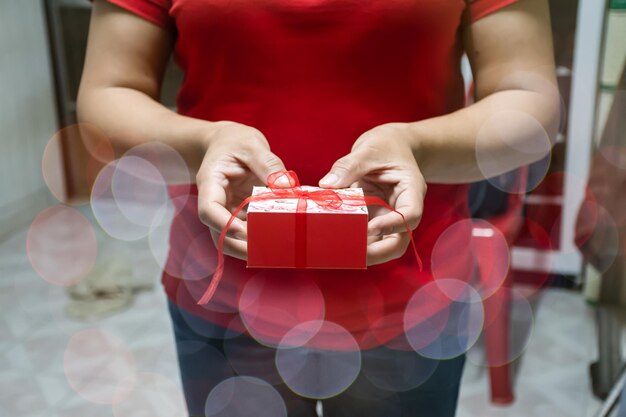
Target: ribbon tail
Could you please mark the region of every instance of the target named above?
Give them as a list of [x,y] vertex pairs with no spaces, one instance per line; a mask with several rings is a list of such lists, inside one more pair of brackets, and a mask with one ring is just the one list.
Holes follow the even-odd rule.
[[224,252],[223,254],[224,241],[228,230],[241,210],[251,201],[251,197],[248,197],[238,206],[232,214],[229,220],[221,232],[218,241],[218,260],[216,268],[210,283],[208,287],[198,302],[197,305],[206,305],[212,298],[215,293],[223,275],[224,269]]
[[300,197],[297,203],[295,217],[295,268],[305,268],[307,264],[307,210],[307,199]]
[[406,230],[410,239],[411,246],[417,262],[420,273],[423,271],[423,264],[421,258],[418,253],[417,248],[413,236],[413,234],[403,214],[396,210],[383,200],[377,197],[369,196],[364,196],[365,203],[368,205],[378,205],[383,207],[387,209],[400,215],[403,221]]

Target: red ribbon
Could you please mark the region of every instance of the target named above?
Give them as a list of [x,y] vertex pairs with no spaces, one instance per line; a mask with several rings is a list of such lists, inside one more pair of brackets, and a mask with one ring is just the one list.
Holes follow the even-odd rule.
[[[221,232],[218,241],[218,262],[210,284],[198,303],[200,305],[205,305],[211,300],[221,280],[224,270],[224,255],[223,250],[225,238],[228,230],[237,216],[245,206],[254,201],[259,201],[279,199],[298,199],[296,211],[296,268],[305,268],[305,259],[306,249],[305,245],[306,229],[306,223],[303,218],[306,214],[307,202],[311,200],[321,207],[332,210],[339,210],[345,204],[353,206],[374,205],[381,206],[401,216],[406,230],[409,236],[412,248],[420,270],[422,270],[422,261],[418,254],[411,230],[406,221],[404,215],[393,208],[380,198],[371,196],[342,196],[332,189],[323,189],[311,191],[302,189],[297,175],[294,171],[279,171],[269,175],[267,181],[270,191],[247,197],[234,211],[229,220]],[[282,178],[285,187],[279,186]]]

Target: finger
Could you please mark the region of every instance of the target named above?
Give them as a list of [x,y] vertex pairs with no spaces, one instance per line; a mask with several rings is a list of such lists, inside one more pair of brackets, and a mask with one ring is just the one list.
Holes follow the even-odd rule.
[[[207,180],[198,184],[198,214],[201,221],[211,229],[220,232],[225,228],[232,215],[225,207],[226,197],[226,192],[222,186],[216,182],[211,180]],[[247,237],[247,230],[245,222],[235,217],[227,232],[227,236],[245,240]]]
[[[280,158],[267,149],[260,146],[255,146],[244,158],[244,162],[256,176],[266,184],[268,178],[272,173],[286,171],[286,169]],[[276,185],[288,187],[290,185],[287,178],[279,178]],[[281,180],[287,183],[285,184],[281,184]]]
[[372,218],[368,223],[368,235],[373,236],[381,236],[390,235],[396,233],[408,233],[407,228],[412,231],[416,228],[421,219],[422,209],[422,203],[418,202],[416,208],[412,207],[400,207],[396,208],[396,212],[389,212]]
[[[247,220],[247,206],[245,206],[240,210],[238,211],[236,215],[237,219],[241,220],[244,222],[248,221]],[[241,201],[239,201],[239,204],[233,202],[227,205],[226,208],[230,213],[235,213]]]
[[400,257],[405,253],[410,241],[408,233],[398,233],[386,236],[384,238],[369,245],[367,249],[367,265],[373,265],[380,264]]
[[367,172],[367,163],[368,159],[365,151],[357,150],[337,160],[327,175],[324,176],[319,182],[320,187],[327,188],[346,188],[364,176]]
[[223,251],[224,255],[233,257],[239,259],[243,260],[247,260],[247,242],[245,241],[226,237],[224,240],[224,244]]
[[[229,256],[244,260],[247,260],[247,242],[242,240],[226,237],[224,240],[223,250],[223,254]],[[211,235],[214,242],[216,249],[218,246],[220,233],[211,229]]]
[[246,221],[247,219],[247,214],[246,210],[242,210],[237,214],[237,218],[243,221]]
[[367,239],[367,245],[369,245],[375,242],[382,240],[382,236],[368,236]]
[[371,205],[367,207],[368,213],[368,221],[370,221],[377,217],[381,216],[387,213],[389,211],[385,207],[373,205]]
[[[215,203],[209,203],[206,209],[199,208],[199,214],[201,221],[219,234],[222,232],[232,217],[232,214],[222,206]],[[226,236],[232,238],[245,241],[247,238],[247,222],[236,217],[235,217],[226,232]]]
[[425,193],[425,186],[417,184],[409,184],[407,188],[400,193],[396,199],[394,208],[397,212],[389,212],[372,218],[368,224],[368,235],[389,235],[395,233],[400,233],[407,232],[406,228],[413,230],[419,225],[423,211],[423,201]]
[[[247,221],[237,218],[232,222],[238,222],[235,230],[234,231],[232,225],[228,229],[226,233],[227,237],[243,241],[247,241]],[[223,230],[219,230],[220,233]]]

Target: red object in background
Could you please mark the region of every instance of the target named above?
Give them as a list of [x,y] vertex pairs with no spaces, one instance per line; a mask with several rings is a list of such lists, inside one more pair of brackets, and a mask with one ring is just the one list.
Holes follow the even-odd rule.
[[[514,242],[514,246],[546,250],[551,249],[558,250],[561,246],[560,238],[562,233],[560,229],[562,218],[563,193],[565,174],[562,172],[555,172],[548,175],[532,192],[525,200],[524,217],[532,221],[532,223],[524,222],[518,236]],[[537,241],[536,230],[537,226],[543,229],[549,236],[549,242],[541,241]]]
[[[251,203],[247,213],[248,241],[248,268],[310,268],[343,269],[365,269],[366,265],[368,213],[366,207],[343,206],[339,208],[326,208],[319,206],[313,201],[308,201],[303,211],[297,211],[298,199],[293,199],[255,201]],[[256,186],[253,195],[263,192],[264,188]]]

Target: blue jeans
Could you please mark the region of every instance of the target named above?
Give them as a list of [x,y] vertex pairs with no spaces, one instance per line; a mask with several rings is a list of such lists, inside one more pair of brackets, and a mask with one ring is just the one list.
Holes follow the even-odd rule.
[[[361,352],[361,371],[349,388],[338,395],[323,401],[324,417],[454,417],[465,356],[443,361],[427,359],[412,351],[408,352],[379,347]],[[204,416],[205,402],[212,388],[229,377],[239,375],[258,377],[273,385],[281,395],[286,405],[289,417],[316,417],[315,406],[317,401],[294,394],[282,381],[275,364],[275,349],[261,345],[248,335],[232,335],[225,329],[190,314],[170,302],[169,309],[172,320],[183,388],[190,416]]]

